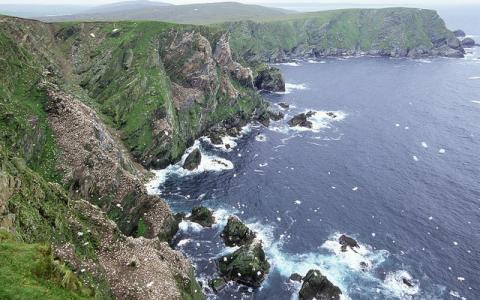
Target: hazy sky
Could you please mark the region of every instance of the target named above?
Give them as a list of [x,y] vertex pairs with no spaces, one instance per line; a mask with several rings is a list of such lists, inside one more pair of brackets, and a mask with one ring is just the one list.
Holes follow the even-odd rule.
[[[462,4],[478,4],[480,0],[420,0],[422,1],[414,0],[315,0],[247,0],[240,0],[239,2],[251,4],[285,3],[296,3],[300,2],[305,3],[314,3],[337,4],[348,3],[360,5],[365,4],[370,5],[374,4],[383,5],[390,5],[394,4],[403,5],[408,5],[422,7],[432,6],[442,4],[451,4],[455,5]],[[125,1],[123,0],[73,0],[69,1],[61,0],[0,0],[0,4],[58,4],[65,5],[69,4],[78,5],[96,5],[116,2]],[[218,2],[233,1],[231,0],[167,0],[163,2],[175,4],[204,3],[209,2]]]

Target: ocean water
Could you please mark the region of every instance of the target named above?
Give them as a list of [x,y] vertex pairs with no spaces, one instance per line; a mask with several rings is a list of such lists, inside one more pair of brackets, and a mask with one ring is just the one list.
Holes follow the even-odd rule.
[[[373,58],[324,59],[320,61],[305,61],[280,66],[288,84],[286,93],[264,95],[271,103],[286,102],[290,104],[285,120],[274,122],[267,128],[255,123],[245,127],[241,139],[224,139],[232,148],[212,146],[206,138],[199,139],[193,147],[200,147],[204,157],[200,170],[192,172],[182,170],[178,164],[156,172],[156,178],[148,184],[149,192],[161,194],[176,211],[189,211],[195,205],[202,204],[215,210],[217,224],[209,230],[188,222],[181,222],[181,229],[174,242],[176,247],[190,258],[196,267],[198,277],[204,285],[216,273],[215,258],[234,250],[224,246],[220,233],[229,215],[236,214],[260,235],[272,270],[260,289],[252,289],[232,284],[217,295],[205,288],[209,299],[295,299],[300,286],[287,280],[292,272],[303,274],[316,267],[343,290],[344,299],[480,299],[480,53],[475,49],[464,59],[427,59],[421,60]],[[309,110],[316,111],[311,130],[287,127],[286,121],[296,114]],[[362,247],[356,252],[341,252],[337,240],[341,233],[356,238]],[[409,287],[402,282],[403,278],[411,280],[415,286]],[[327,116],[328,111],[336,112],[337,118]],[[360,266],[361,261],[368,264],[365,269]]]

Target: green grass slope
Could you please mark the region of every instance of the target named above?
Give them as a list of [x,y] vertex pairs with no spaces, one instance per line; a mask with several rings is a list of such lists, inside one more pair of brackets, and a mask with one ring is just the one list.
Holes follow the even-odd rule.
[[284,10],[257,5],[249,5],[233,2],[223,2],[221,3],[212,3],[180,5],[141,7],[133,8],[122,10],[118,9],[110,11],[106,10],[97,13],[93,8],[89,13],[64,16],[47,17],[39,18],[40,20],[57,22],[78,20],[79,21],[105,21],[128,20],[150,20],[188,24],[210,24],[230,21],[247,20],[260,20],[266,18],[270,18],[284,16],[292,12]]
[[231,38],[231,45],[237,54],[243,57],[265,60],[274,60],[286,53],[301,56],[312,54],[328,55],[355,54],[362,52],[376,52],[381,55],[388,54],[396,50],[407,50],[421,47],[428,49],[435,47],[434,42],[452,37],[452,33],[447,29],[444,22],[435,11],[412,8],[386,8],[384,9],[351,9],[337,10],[286,16],[279,18],[272,18],[257,22],[246,21],[226,23],[218,26],[230,32]]
[[66,299],[94,299],[92,290],[86,288],[75,274],[59,261],[54,260],[51,249],[48,245],[35,243],[30,244],[19,242],[9,233],[0,229],[0,299],[57,299],[61,300]]

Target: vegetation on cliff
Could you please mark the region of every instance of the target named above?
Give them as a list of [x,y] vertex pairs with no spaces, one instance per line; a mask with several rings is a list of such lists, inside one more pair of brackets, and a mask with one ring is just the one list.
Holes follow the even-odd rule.
[[228,23],[219,25],[230,33],[232,49],[241,57],[249,61],[282,61],[295,58],[326,56],[366,54],[388,56],[410,56],[415,57],[424,55],[457,56],[462,54],[461,48],[456,47],[452,48],[449,41],[455,39],[453,33],[447,29],[444,22],[435,11],[415,8],[387,8],[383,9],[349,9],[326,11],[298,15],[296,14],[257,22],[251,21],[244,21]]

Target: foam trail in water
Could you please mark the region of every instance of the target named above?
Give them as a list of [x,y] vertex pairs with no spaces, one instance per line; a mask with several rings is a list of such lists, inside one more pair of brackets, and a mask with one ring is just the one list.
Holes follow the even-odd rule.
[[476,80],[480,79],[480,76],[473,76],[468,78],[470,80]]
[[[153,170],[154,178],[146,184],[147,192],[150,194],[159,194],[160,190],[157,188],[167,180],[170,175],[174,175],[181,177],[197,174],[207,171],[216,172],[226,170],[230,170],[234,168],[234,166],[232,162],[226,159],[207,153],[202,149],[200,141],[198,139],[191,148],[187,149],[187,150],[179,162],[164,169],[160,170]],[[196,148],[200,149],[202,156],[201,162],[197,169],[190,171],[183,168],[183,163],[188,155]]]
[[289,94],[296,90],[306,90],[309,88],[304,84],[298,84],[290,83],[286,83],[285,86],[285,92],[277,92],[277,94]]
[[283,66],[298,67],[302,65],[297,62],[286,62],[284,63],[277,63],[273,65],[281,65]]
[[[418,294],[420,290],[417,283],[406,271],[401,270],[391,274],[396,274],[387,280],[383,281],[375,276],[373,270],[382,264],[389,257],[389,252],[385,250],[373,250],[371,246],[359,243],[360,248],[355,248],[355,251],[349,249],[345,252],[341,252],[341,247],[338,241],[340,234],[335,232],[321,247],[318,252],[313,252],[301,254],[291,254],[282,252],[282,239],[276,240],[272,243],[264,243],[268,258],[273,268],[277,270],[283,277],[288,278],[291,274],[296,273],[304,275],[311,269],[319,269],[329,280],[340,288],[344,293],[345,299],[349,298],[346,291],[351,290],[353,286],[362,294],[366,295],[370,294],[381,295],[384,297],[393,297],[397,295],[411,295]],[[403,282],[403,278],[407,279],[413,285],[410,287]],[[398,279],[399,277],[402,284],[399,284]]]
[[480,100],[476,101],[478,100],[472,100],[471,102],[476,104],[480,104]]

